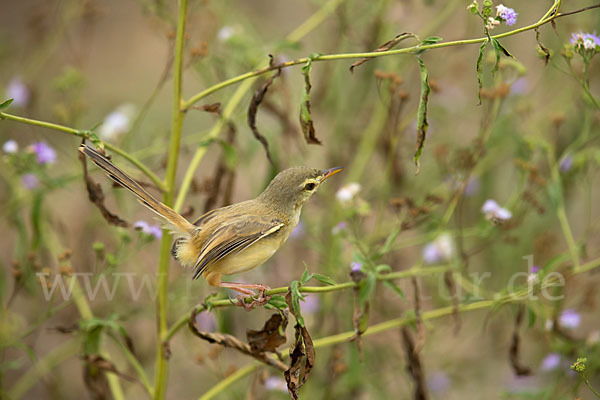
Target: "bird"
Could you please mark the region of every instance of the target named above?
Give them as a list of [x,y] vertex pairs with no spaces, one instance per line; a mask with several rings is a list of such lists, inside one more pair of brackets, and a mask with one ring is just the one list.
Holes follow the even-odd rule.
[[[105,155],[83,143],[78,149],[100,168],[114,181],[134,194],[140,202],[163,219],[176,237],[171,250],[171,255],[182,265],[193,269],[193,280],[201,276],[213,287],[230,288],[242,294],[238,298],[238,304],[250,309],[257,305],[265,305],[269,298],[265,293],[270,287],[262,284],[239,283],[222,281],[222,276],[243,273],[264,263],[280,249],[298,223],[302,207],[326,180],[344,169],[340,167],[321,169],[302,166],[285,169],[277,174],[262,193],[255,198],[208,211],[193,222],[189,221],[170,207],[155,198],[137,182],[116,166]],[[251,297],[247,302],[245,297]]]

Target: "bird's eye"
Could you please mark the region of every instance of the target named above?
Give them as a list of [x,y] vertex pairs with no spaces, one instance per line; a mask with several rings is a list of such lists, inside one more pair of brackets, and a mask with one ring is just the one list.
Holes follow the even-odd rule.
[[304,188],[304,189],[308,191],[312,191],[315,188],[316,184],[314,183],[307,183]]

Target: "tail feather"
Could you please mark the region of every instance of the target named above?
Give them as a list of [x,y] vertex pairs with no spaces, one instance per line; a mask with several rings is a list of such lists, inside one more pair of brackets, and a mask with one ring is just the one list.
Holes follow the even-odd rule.
[[182,233],[191,235],[197,228],[171,208],[156,199],[149,193],[144,188],[115,165],[103,155],[94,149],[84,144],[79,147],[79,151],[86,155],[114,181],[133,193],[141,203],[160,216]]

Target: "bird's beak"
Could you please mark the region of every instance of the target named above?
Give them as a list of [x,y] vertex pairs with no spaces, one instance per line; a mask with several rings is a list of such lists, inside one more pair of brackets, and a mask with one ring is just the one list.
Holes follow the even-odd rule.
[[325,181],[327,179],[337,173],[343,170],[343,167],[336,167],[321,171],[323,175],[322,174],[321,182]]

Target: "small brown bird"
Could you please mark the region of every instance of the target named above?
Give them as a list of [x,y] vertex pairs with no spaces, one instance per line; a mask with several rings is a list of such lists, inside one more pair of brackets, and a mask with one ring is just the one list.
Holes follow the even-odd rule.
[[202,275],[211,286],[230,288],[247,295],[254,296],[252,289],[258,290],[258,299],[251,304],[264,304],[268,299],[264,297],[264,292],[269,289],[266,285],[225,282],[221,281],[222,276],[244,272],[263,264],[283,245],[298,222],[302,206],[317,190],[326,179],[343,169],[338,167],[322,170],[306,167],[293,167],[280,172],[260,195],[254,199],[211,210],[192,223],[172,209],[154,198],[145,189],[116,166],[102,154],[87,145],[81,145],[79,150],[87,156],[107,174],[110,178],[136,195],[139,201],[164,219],[171,226],[177,237],[173,245],[171,253],[182,265],[194,269],[194,279]]

